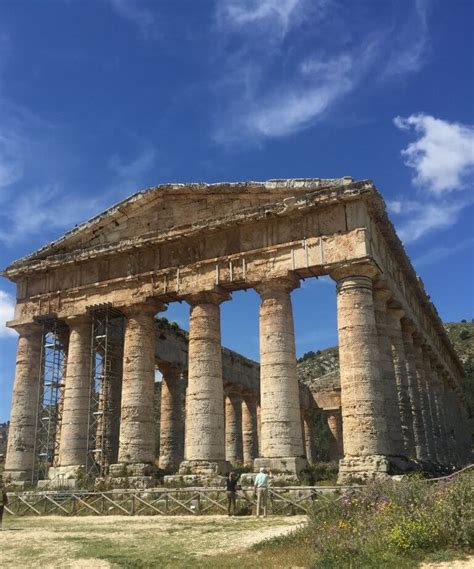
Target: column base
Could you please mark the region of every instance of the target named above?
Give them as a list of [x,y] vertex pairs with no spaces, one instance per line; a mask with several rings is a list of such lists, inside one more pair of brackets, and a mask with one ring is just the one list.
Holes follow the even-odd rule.
[[156,474],[157,474],[155,465],[148,463],[119,464],[110,464],[109,471],[109,475],[104,478],[103,480],[115,488],[135,488],[139,489],[150,488],[156,486],[157,479]]
[[25,471],[5,470],[2,474],[4,482],[8,481],[8,484],[16,485],[20,485],[25,486],[23,485],[31,484],[32,476],[32,471]]
[[339,465],[338,484],[350,484],[363,483],[375,480],[388,480],[393,476],[415,471],[422,470],[420,464],[405,457],[399,456],[371,455],[365,456],[346,457],[340,460]]
[[46,489],[55,488],[62,488],[66,487],[72,489],[77,488],[79,479],[84,478],[85,469],[84,465],[73,465],[71,466],[64,466],[50,467],[48,471],[48,479],[38,481],[38,488]]
[[211,475],[193,474],[182,474],[168,475],[164,476],[164,485],[168,487],[174,487],[178,488],[185,487],[217,487],[224,488],[227,477],[219,475],[215,473]]
[[259,457],[254,460],[254,470],[257,471],[261,468],[264,468],[273,472],[281,472],[294,474],[298,474],[303,470],[307,468],[308,464],[306,459],[301,457],[287,457],[269,458]]
[[207,476],[220,475],[227,475],[231,470],[231,464],[225,460],[210,461],[202,460],[185,460],[180,464],[179,471],[179,475],[186,475],[191,474]]

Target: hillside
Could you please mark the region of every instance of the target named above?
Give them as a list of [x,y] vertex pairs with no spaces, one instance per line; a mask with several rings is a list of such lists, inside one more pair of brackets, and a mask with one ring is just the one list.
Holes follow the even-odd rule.
[[337,346],[315,352],[311,351],[306,353],[302,357],[298,359],[297,375],[299,381],[307,385],[311,385],[313,380],[329,373],[337,371],[339,368],[339,355]]
[[444,325],[450,339],[453,344],[460,359],[463,364],[466,375],[465,382],[465,392],[470,410],[470,431],[474,441],[474,322],[460,321],[462,322],[447,323]]

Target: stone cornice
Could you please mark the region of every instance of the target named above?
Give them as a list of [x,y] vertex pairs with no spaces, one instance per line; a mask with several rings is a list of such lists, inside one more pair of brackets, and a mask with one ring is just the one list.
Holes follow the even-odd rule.
[[293,211],[301,214],[317,205],[324,207],[340,202],[357,199],[361,193],[368,192],[375,194],[381,199],[371,181],[346,182],[345,184],[319,187],[316,191],[307,192],[308,188],[303,185],[298,191],[307,190],[301,195],[292,195],[277,202],[255,206],[243,209],[239,213],[211,219],[207,219],[193,224],[181,226],[165,231],[151,233],[145,236],[121,241],[117,243],[53,254],[43,258],[47,253],[47,249],[59,243],[61,239],[24,258],[17,260],[4,270],[1,274],[14,281],[21,276],[33,273],[46,271],[57,266],[76,263],[119,253],[124,253],[145,247],[176,241],[183,238],[191,239],[198,234],[215,232],[232,226],[239,225],[288,214]]

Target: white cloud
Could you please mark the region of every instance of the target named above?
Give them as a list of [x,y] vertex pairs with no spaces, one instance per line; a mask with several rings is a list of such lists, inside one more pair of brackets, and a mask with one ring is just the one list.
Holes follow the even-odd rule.
[[419,71],[424,64],[427,56],[429,41],[429,33],[427,17],[431,2],[428,0],[415,0],[415,12],[413,17],[408,19],[393,35],[392,40],[387,53],[385,65],[382,70],[382,78],[388,78],[414,72]]
[[8,136],[0,134],[0,189],[8,186],[19,180],[23,174],[23,166],[18,159],[15,141]]
[[[417,71],[423,64],[428,39],[427,12],[427,1],[418,0],[411,11],[403,15],[404,20],[397,26],[389,27],[386,22],[371,22],[357,34],[353,29],[354,15],[350,15],[335,0],[320,0],[313,2],[302,0],[219,0],[216,5],[218,41],[213,66],[222,64],[221,81],[213,81],[212,89],[218,110],[214,138],[219,143],[256,143],[269,138],[281,138],[310,127],[326,117],[333,108],[357,89],[364,90],[364,84],[371,84],[374,89],[377,77],[398,78],[402,74]],[[344,29],[343,41],[337,41]]]
[[153,147],[150,146],[143,149],[141,153],[133,160],[126,162],[121,159],[116,153],[109,160],[109,169],[122,179],[129,179],[134,180],[138,179],[152,167],[156,159],[156,153]]
[[398,216],[400,216],[400,221],[397,225],[397,232],[401,240],[406,243],[414,242],[427,234],[431,233],[436,230],[446,229],[455,224],[459,217],[460,213],[466,205],[464,202],[441,202],[427,203],[420,201],[416,201],[400,199],[388,203],[388,209]]
[[45,184],[44,186],[26,191],[4,204],[0,216],[1,224],[4,229],[0,230],[0,241],[10,245],[27,239],[32,236],[50,233],[60,229],[66,228],[85,220],[97,210],[99,202],[98,198],[94,199],[80,198],[65,192],[53,184]]
[[[291,80],[271,89],[262,88],[262,93],[257,95],[250,90],[247,97],[236,101],[234,108],[234,120],[232,125],[225,121],[217,133],[216,140],[223,142],[232,142],[237,139],[250,137],[265,138],[277,138],[286,136],[308,127],[324,114],[339,99],[353,90],[364,77],[370,65],[374,52],[374,44],[378,40],[370,40],[351,53],[345,51],[329,59],[314,55],[299,62]],[[246,82],[248,77],[244,75]]]
[[472,173],[474,165],[474,128],[468,125],[442,120],[426,114],[414,114],[407,118],[397,117],[394,120],[395,125],[402,130],[414,130],[418,135],[418,140],[409,144],[402,152],[406,165],[414,169],[416,174],[413,180],[416,185],[436,195],[465,188],[469,177]]
[[451,246],[443,246],[436,247],[417,257],[413,262],[414,266],[418,267],[430,265],[436,263],[445,258],[450,257],[454,254],[464,250],[469,247],[471,251],[474,244],[474,238],[468,238],[468,239],[458,242]]
[[302,10],[307,4],[307,0],[220,0],[217,4],[217,17],[220,25],[226,27],[231,26],[239,29],[244,28],[248,31],[250,26],[259,26],[270,27],[279,34],[285,35],[289,28],[295,24],[295,19],[299,22],[303,14]]
[[14,310],[15,302],[12,296],[1,290],[0,291],[0,337],[12,336],[16,336],[16,332],[11,329],[6,327],[6,322],[13,319],[14,315]]
[[157,36],[157,32],[158,28],[154,13],[146,6],[138,0],[109,0],[114,11],[121,17],[127,20],[138,28],[143,38],[150,39]]
[[114,155],[110,158],[108,166],[113,174],[102,191],[95,192],[95,197],[87,196],[64,189],[63,185],[51,182],[35,188],[30,187],[5,202],[0,212],[0,242],[9,245],[14,244],[36,235],[53,233],[73,226],[84,221],[111,204],[137,190],[143,183],[144,177],[155,162],[156,153],[153,147],[147,145],[140,154],[132,160],[127,162],[120,159],[118,155]]

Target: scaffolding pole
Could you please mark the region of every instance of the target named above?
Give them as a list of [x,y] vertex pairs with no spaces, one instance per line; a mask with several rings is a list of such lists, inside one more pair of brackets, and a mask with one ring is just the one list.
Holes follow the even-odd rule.
[[62,415],[67,346],[67,327],[60,321],[54,318],[45,318],[38,321],[42,324],[42,341],[40,375],[38,385],[36,429],[35,434],[34,463],[32,478],[32,483],[48,478],[49,468],[58,460],[60,431]]
[[92,320],[91,361],[91,373],[88,421],[88,444],[86,466],[86,472],[89,477],[107,476],[110,464],[117,463],[120,415],[124,327],[124,316],[117,310],[107,304],[89,308]]

